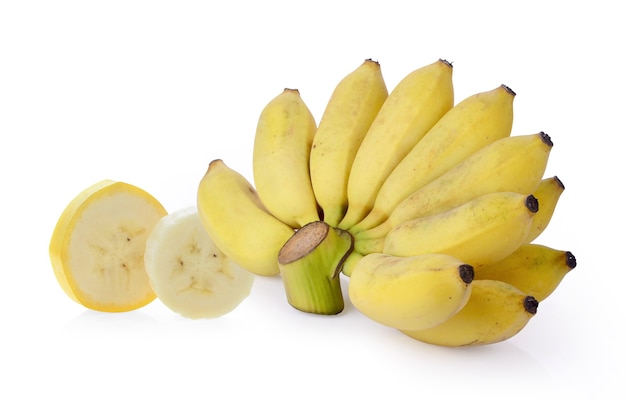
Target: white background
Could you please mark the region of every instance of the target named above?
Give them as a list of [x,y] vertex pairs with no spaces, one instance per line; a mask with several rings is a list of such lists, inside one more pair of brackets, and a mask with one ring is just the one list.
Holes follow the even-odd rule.
[[[471,398],[550,398],[572,394],[614,399],[624,394],[624,306],[623,207],[621,199],[624,92],[623,22],[616,2],[484,1],[408,2],[391,0],[350,2],[230,1],[113,1],[3,1],[0,6],[0,95],[2,248],[0,358],[1,369],[0,398],[22,399],[58,395],[73,399],[174,397],[179,398],[318,398],[407,397],[461,395]],[[192,321],[174,314],[157,300],[141,310],[122,314],[94,313],[71,301],[55,282],[47,252],[51,232],[63,208],[79,191],[104,178],[126,181],[153,193],[170,211],[194,204],[196,187],[210,160],[220,158],[250,178],[253,136],[260,109],[285,87],[297,88],[318,120],[336,83],[368,57],[379,61],[389,90],[409,71],[443,58],[453,62],[456,101],[504,83],[516,90],[514,135],[546,131],[555,141],[546,175],[558,175],[567,186],[550,226],[539,241],[574,253],[579,263],[520,334],[503,343],[480,348],[450,349],[426,345],[369,321],[348,304],[344,312],[332,318],[295,312],[286,302],[280,280],[258,277],[251,295],[235,312],[215,320]]]

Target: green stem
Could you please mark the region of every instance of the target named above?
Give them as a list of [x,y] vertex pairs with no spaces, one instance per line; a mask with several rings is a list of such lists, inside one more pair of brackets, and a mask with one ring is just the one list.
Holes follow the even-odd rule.
[[332,315],[340,313],[344,309],[344,304],[340,281],[340,274],[343,263],[353,249],[353,238],[348,232],[334,228],[322,221],[315,221],[300,228],[284,245],[281,249],[278,256],[278,264],[289,304],[301,311],[317,314]]

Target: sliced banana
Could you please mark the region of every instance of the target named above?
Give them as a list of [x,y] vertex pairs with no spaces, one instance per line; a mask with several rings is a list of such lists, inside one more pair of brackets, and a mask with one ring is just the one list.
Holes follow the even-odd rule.
[[215,318],[226,314],[233,310],[250,294],[254,279],[253,274],[236,264],[219,249],[203,227],[197,208],[193,206],[176,211],[164,217],[157,223],[147,240],[144,258],[149,281],[161,302],[173,311],[185,317],[194,319],[207,318]]
[[147,237],[157,222],[168,212],[152,195],[137,187],[123,182],[104,180],[85,189],[68,204],[58,221],[53,232],[49,249],[50,258],[56,278],[63,289],[69,297],[88,308],[100,311],[113,312],[128,311],[139,308],[153,301],[157,297],[150,285],[144,266],[144,254]]

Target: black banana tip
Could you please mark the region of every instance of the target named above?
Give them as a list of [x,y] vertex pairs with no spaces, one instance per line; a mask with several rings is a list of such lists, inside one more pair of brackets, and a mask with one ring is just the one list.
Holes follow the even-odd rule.
[[550,147],[554,146],[550,136],[544,132],[543,131],[539,133],[539,135],[544,143]]
[[565,188],[565,187],[562,181],[558,176],[554,176],[553,178],[561,188],[563,191]]
[[470,284],[474,279],[474,269],[471,265],[465,264],[463,264],[458,267],[459,276],[461,277],[462,281],[466,283],[466,284]]
[[539,303],[533,296],[526,296],[523,303],[524,305],[525,310],[529,313],[534,315],[537,311]]
[[525,204],[529,211],[533,212],[534,213],[538,212],[539,208],[539,204],[538,200],[535,196],[531,195],[527,196]]
[[575,268],[577,264],[576,258],[575,257],[570,251],[566,251],[565,254],[566,261],[566,265],[571,269]]
[[504,89],[513,96],[516,96],[516,92],[509,87],[508,85],[502,84],[501,83],[501,87]]
[[449,68],[453,68],[452,62],[449,61],[445,59],[441,58],[438,60],[443,63],[449,67]]

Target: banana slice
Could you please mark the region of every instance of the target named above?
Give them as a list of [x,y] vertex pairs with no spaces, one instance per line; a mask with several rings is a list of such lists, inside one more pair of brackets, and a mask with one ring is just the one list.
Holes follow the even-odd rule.
[[153,301],[157,297],[150,285],[144,266],[144,255],[146,239],[154,226],[168,212],[152,195],[137,187],[123,182],[104,180],[87,188],[71,201],[61,215],[53,232],[49,249],[49,253],[54,272],[59,283],[69,297],[88,308],[100,311],[113,312],[128,311],[139,308]]
[[144,258],[146,269],[150,282],[160,301],[173,311],[185,317],[194,319],[219,317],[232,311],[250,294],[254,279],[254,275],[233,262],[218,248],[204,228],[196,207],[194,206],[179,210],[164,217],[158,222],[147,239]]

